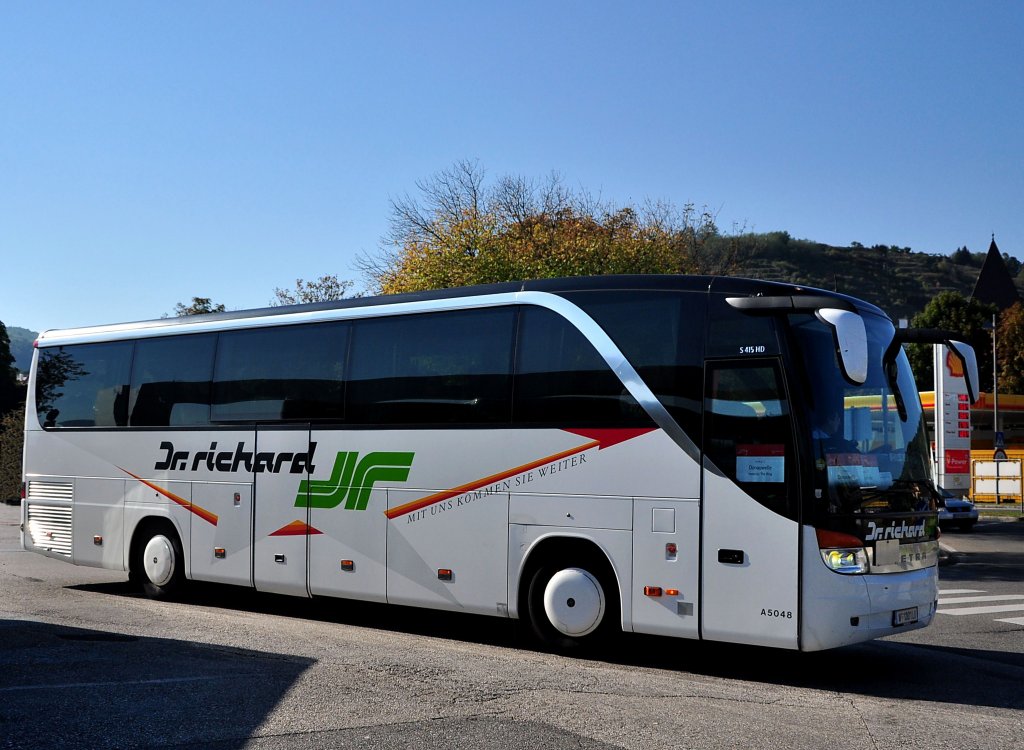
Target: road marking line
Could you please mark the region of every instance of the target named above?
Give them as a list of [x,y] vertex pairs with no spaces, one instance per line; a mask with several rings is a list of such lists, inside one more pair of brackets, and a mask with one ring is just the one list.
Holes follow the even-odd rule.
[[997,619],[994,621],[1024,626],[1024,617],[1018,618]]
[[984,593],[984,590],[962,589],[948,589],[950,590],[939,589],[939,596],[946,595],[956,595],[965,594]]
[[984,614],[990,614],[1003,612],[1020,611],[1024,611],[1024,604],[1018,604],[1016,605],[994,606],[970,607],[942,610],[944,609],[938,609],[937,614],[963,615]]
[[987,596],[978,596],[956,597],[944,599],[940,597],[938,601],[939,606],[980,602],[990,602],[1012,600],[1020,600],[1024,599],[1024,595],[989,595]]

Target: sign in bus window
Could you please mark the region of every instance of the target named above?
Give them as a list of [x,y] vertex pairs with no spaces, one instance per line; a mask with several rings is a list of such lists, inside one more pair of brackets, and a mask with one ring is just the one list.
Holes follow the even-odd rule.
[[738,482],[785,482],[785,446],[781,444],[739,444],[736,448],[736,477]]

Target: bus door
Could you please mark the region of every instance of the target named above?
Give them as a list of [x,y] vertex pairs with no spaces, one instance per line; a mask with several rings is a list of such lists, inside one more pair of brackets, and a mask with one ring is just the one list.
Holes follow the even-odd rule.
[[320,459],[310,438],[309,424],[257,425],[253,460],[254,480],[254,536],[253,575],[255,588],[262,591],[303,596],[308,596],[307,567],[309,534],[316,533],[310,526],[307,487],[310,474]]
[[701,637],[709,639],[788,648],[798,648],[799,527],[796,512],[799,487],[792,415],[778,358],[753,358],[740,360],[710,361],[706,364],[703,435],[701,585]]

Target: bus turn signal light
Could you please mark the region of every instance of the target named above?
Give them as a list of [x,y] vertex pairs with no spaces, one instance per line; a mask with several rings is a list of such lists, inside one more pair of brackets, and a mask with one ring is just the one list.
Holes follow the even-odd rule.
[[665,595],[668,596],[677,596],[679,595],[679,591],[678,589],[668,588],[670,589],[665,589]]
[[651,597],[658,597],[662,596],[662,588],[655,586],[644,586],[644,595]]

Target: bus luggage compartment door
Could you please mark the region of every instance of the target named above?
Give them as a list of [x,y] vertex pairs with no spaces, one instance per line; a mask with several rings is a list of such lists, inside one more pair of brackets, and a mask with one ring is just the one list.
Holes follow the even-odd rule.
[[259,591],[304,596],[308,596],[307,578],[308,538],[316,531],[310,527],[309,510],[306,493],[311,465],[320,457],[314,457],[310,442],[308,425],[287,425],[276,427],[258,426],[256,436],[253,510],[254,520],[253,569],[255,586]]
[[252,586],[252,545],[251,528],[252,518],[251,485],[243,484],[195,482],[192,486],[192,504],[195,509],[191,517],[191,539],[189,549],[192,579],[247,586]]
[[658,635],[696,638],[698,633],[699,500],[651,499],[635,499],[633,506],[633,575],[632,618],[634,631]]
[[380,602],[386,602],[387,489],[375,485],[379,478],[378,470],[395,470],[387,458],[389,436],[388,432],[358,433],[328,429],[313,431],[311,440],[318,445],[316,467],[309,484],[310,525],[317,531],[309,536],[309,587],[312,595],[333,596]]

